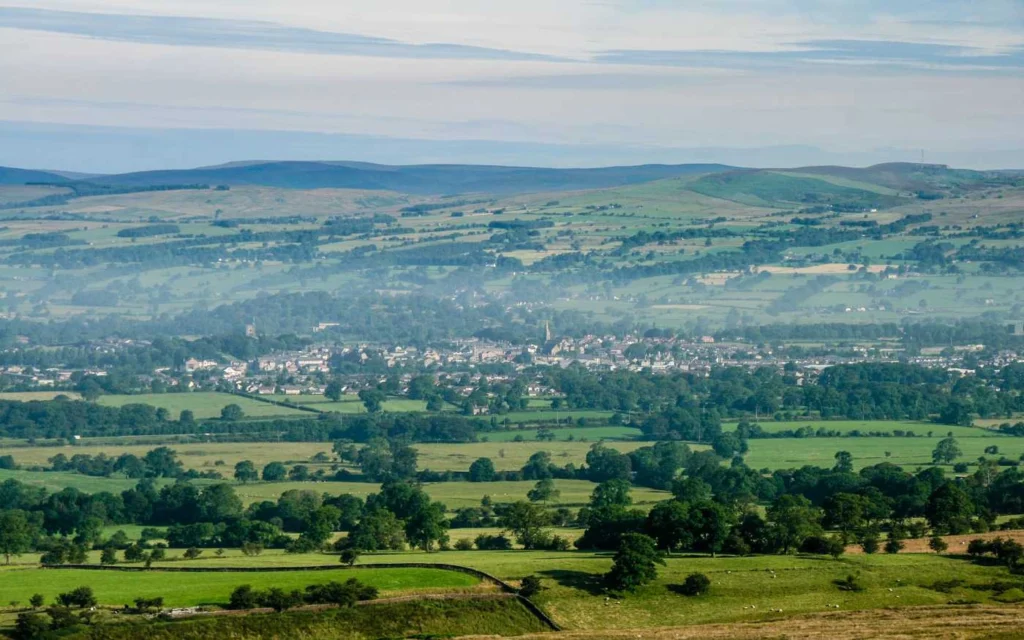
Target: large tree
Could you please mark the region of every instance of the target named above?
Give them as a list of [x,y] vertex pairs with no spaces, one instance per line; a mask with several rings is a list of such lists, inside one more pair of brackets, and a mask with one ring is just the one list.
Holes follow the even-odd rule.
[[654,540],[648,536],[636,533],[630,533],[623,536],[614,558],[613,568],[605,576],[605,582],[609,588],[618,591],[632,591],[639,587],[652,581],[657,577],[657,564],[665,564]]
[[30,550],[40,531],[38,519],[33,519],[27,512],[20,510],[9,510],[0,512],[0,554],[4,555],[6,564],[10,564],[11,556],[18,556]]
[[952,462],[963,454],[956,439],[951,436],[940,441],[932,452],[932,459],[935,464],[943,463],[948,464]]

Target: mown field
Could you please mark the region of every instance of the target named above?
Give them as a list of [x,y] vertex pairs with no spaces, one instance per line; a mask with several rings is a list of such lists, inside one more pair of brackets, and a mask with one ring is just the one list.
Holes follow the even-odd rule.
[[[108,605],[128,604],[137,597],[164,597],[167,607],[206,606],[226,605],[232,590],[240,584],[249,584],[258,589],[277,587],[287,590],[304,589],[306,585],[345,580],[354,577],[381,590],[382,595],[394,595],[406,592],[434,592],[474,588],[480,583],[475,577],[455,572],[417,568],[360,570],[356,573],[339,567],[337,571],[278,572],[250,573],[211,572],[202,574],[154,572],[131,573],[66,569],[15,568],[0,572],[0,602],[7,603],[14,601],[25,603],[33,594],[40,593],[50,601],[58,594],[86,584],[92,587],[99,602]],[[337,564],[337,557],[319,557],[319,564]],[[307,557],[306,561],[312,565],[317,558]]]
[[[882,462],[889,462],[912,469],[918,465],[932,465],[932,452],[945,433],[940,437],[885,437],[798,438],[758,439],[749,441],[749,452],[745,457],[746,464],[756,469],[793,468],[808,465],[831,467],[834,463],[835,452],[846,451],[853,455],[855,469]],[[1017,461],[1024,452],[1024,438],[995,436],[991,437],[956,438],[963,453],[958,462],[975,463],[981,455],[994,460],[1003,456]],[[995,455],[984,454],[985,447],[998,446],[999,453]]]
[[254,417],[274,417],[304,415],[301,411],[294,409],[230,394],[211,392],[146,394],[132,395],[104,395],[97,400],[100,405],[118,407],[128,404],[145,404],[169,410],[172,419],[177,419],[182,410],[192,410],[196,419],[219,418],[224,407],[231,404],[235,404],[242,408],[245,416]]

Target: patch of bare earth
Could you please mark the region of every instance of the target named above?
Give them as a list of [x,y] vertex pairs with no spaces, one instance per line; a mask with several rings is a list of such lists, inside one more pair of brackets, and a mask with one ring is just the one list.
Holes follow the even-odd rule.
[[[985,638],[1024,638],[1024,607],[972,605],[921,607],[816,614],[752,623],[713,624],[683,627],[603,631],[576,631],[518,636],[521,640],[625,640],[629,639],[666,640],[674,639],[683,640],[713,639],[726,640],[753,640],[778,638],[812,640],[853,640],[881,638],[889,640],[913,640],[926,638],[940,640],[971,640]],[[472,636],[482,640],[484,636]]]
[[[982,533],[948,536],[941,536],[947,544],[949,549],[944,553],[953,554],[966,554],[970,541],[976,539],[990,540],[999,537],[1013,540],[1024,545],[1024,530],[1010,530],[1008,531],[997,531]],[[904,548],[901,553],[930,553],[929,538],[904,540]],[[857,555],[864,553],[859,545],[847,545],[846,554]]]

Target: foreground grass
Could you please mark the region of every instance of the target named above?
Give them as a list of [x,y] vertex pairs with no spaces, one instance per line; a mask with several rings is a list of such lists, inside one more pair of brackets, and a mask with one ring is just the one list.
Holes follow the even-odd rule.
[[[0,603],[20,602],[25,605],[33,594],[42,594],[49,603],[60,593],[85,585],[92,587],[99,602],[104,605],[120,605],[128,603],[139,597],[163,597],[167,606],[226,605],[233,588],[247,583],[258,589],[277,587],[287,590],[303,589],[308,585],[339,581],[354,577],[379,589],[383,595],[398,595],[411,592],[434,592],[477,587],[479,581],[472,576],[450,571],[417,568],[348,570],[339,566],[338,571],[310,571],[253,573],[229,572],[192,573],[95,571],[68,569],[17,568],[0,571]],[[338,564],[337,556],[304,556],[305,565],[319,564],[323,565]],[[201,568],[212,564],[198,561],[190,565]],[[242,566],[236,557],[233,566]],[[173,566],[189,566],[183,562]]]
[[[533,574],[540,577],[545,588],[536,600],[562,626],[574,630],[629,629],[713,623],[752,622],[775,618],[790,615],[832,612],[835,604],[843,611],[973,602],[993,605],[1009,587],[1024,587],[1024,578],[1010,575],[1005,568],[971,563],[965,559],[931,554],[864,555],[833,558],[813,556],[781,556],[737,557],[677,556],[668,558],[654,582],[620,599],[607,600],[600,578],[612,566],[611,554],[582,552],[509,552],[451,551],[428,554],[413,552],[364,555],[359,563],[382,564],[412,562],[445,563],[473,567],[513,582]],[[225,597],[230,585],[245,583],[294,587],[351,575],[368,580],[402,580],[380,583],[385,590],[459,589],[471,587],[403,568],[393,574],[413,576],[399,579],[377,569],[364,569],[357,573],[234,574],[161,574],[130,574],[69,572],[65,585],[92,584],[102,600],[131,593],[173,596],[176,602],[194,602]],[[240,567],[302,566],[337,563],[337,556],[321,554],[295,555],[269,551],[256,558],[243,558],[234,550],[224,556],[169,563],[165,566]],[[19,568],[0,572],[0,599],[27,599],[29,594],[47,587],[62,571]],[[694,571],[708,574],[712,583],[709,595],[684,598],[673,589]],[[859,592],[840,591],[833,582],[854,574],[865,589]],[[936,583],[958,579],[964,582],[947,593],[933,588]],[[183,580],[170,594],[171,580]]]

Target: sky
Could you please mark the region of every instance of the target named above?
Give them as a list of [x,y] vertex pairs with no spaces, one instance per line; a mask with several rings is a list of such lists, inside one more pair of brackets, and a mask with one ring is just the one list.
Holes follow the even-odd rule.
[[920,160],[981,168],[1024,168],[1024,0],[372,0],[0,0],[0,165],[98,172],[193,166],[245,159],[344,159],[395,163],[478,162],[564,166],[713,161],[756,166]]

